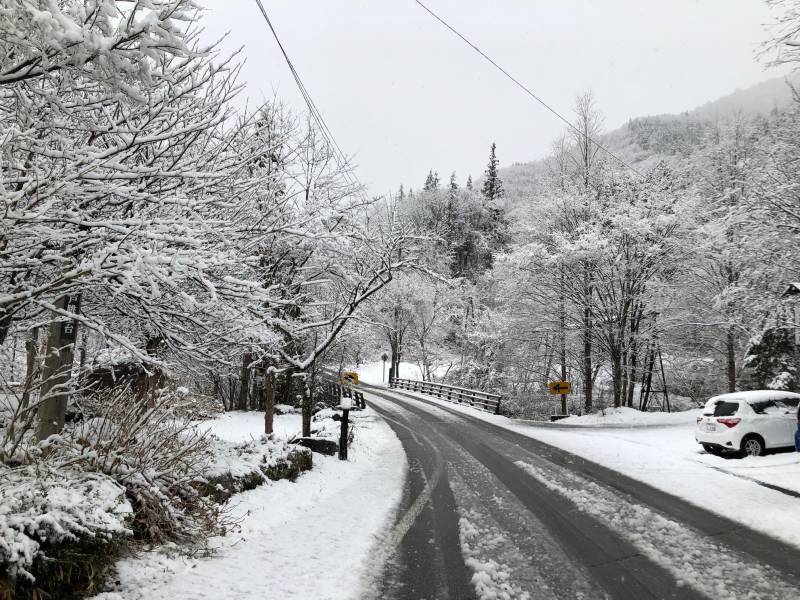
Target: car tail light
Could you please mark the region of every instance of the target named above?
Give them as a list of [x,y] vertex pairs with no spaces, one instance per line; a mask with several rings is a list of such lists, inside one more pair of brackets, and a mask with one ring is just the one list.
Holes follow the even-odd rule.
[[736,426],[742,420],[739,418],[718,418],[717,421],[722,424],[726,425],[728,428],[732,428]]

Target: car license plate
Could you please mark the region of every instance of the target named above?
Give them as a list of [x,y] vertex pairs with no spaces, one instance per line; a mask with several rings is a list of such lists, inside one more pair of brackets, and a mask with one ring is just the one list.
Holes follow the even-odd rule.
[[716,431],[716,425],[712,423],[706,423],[704,426],[704,431],[708,432],[712,432]]

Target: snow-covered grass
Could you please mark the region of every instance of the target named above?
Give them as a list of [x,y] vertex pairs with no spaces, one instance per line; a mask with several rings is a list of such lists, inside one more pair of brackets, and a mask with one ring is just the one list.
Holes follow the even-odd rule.
[[[566,424],[522,422],[418,394],[410,394],[424,398],[427,402],[469,415],[561,448],[646,483],[656,488],[789,543],[800,548],[800,501],[796,498],[760,485],[757,480],[800,492],[800,454],[791,452],[744,459],[718,457],[706,454],[693,438],[697,410],[668,414],[634,414],[629,409],[612,412],[612,418],[591,415],[571,418]],[[408,395],[398,395],[401,399],[409,400]],[[436,411],[435,406],[426,409]]]
[[[387,529],[400,499],[407,465],[400,442],[388,426],[370,409],[358,413],[352,413],[355,435],[348,462],[314,454],[314,469],[304,474],[294,483],[287,481],[270,482],[253,490],[234,496],[231,501],[232,516],[240,521],[238,530],[211,540],[212,556],[207,558],[179,557],[166,548],[118,563],[118,589],[98,595],[95,600],[134,600],[156,598],[229,600],[260,597],[287,600],[334,600],[358,597],[370,584],[370,557]],[[241,413],[230,419],[218,419],[208,425],[214,431],[219,427],[232,442],[258,437],[263,428],[263,413]]]

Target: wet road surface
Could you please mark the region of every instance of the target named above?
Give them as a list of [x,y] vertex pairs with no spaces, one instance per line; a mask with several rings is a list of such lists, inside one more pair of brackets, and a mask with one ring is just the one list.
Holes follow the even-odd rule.
[[384,417],[401,441],[408,456],[409,472],[397,521],[386,542],[384,570],[375,597],[390,600],[545,599],[648,599],[739,598],[778,600],[800,597],[800,551],[623,475],[539,441],[397,391],[364,386],[368,403]]

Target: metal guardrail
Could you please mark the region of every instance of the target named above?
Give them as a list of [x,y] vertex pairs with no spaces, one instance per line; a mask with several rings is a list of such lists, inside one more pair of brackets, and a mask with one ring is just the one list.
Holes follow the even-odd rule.
[[481,410],[495,414],[500,414],[501,395],[475,390],[431,382],[403,379],[391,379],[390,388],[403,389],[428,394],[450,402],[461,404],[467,404]]

